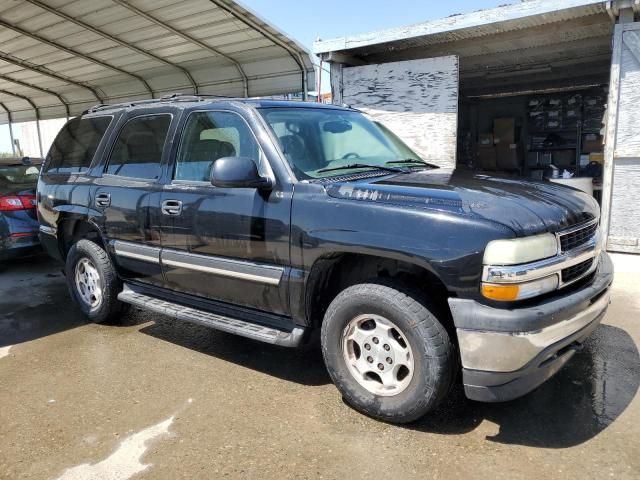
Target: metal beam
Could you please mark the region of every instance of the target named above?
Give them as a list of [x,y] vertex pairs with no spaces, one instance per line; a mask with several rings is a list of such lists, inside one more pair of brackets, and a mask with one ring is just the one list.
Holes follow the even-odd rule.
[[38,140],[40,155],[41,159],[43,156],[43,149],[41,136],[40,125],[39,127],[40,116],[38,108],[32,100],[28,97],[18,94],[4,90],[0,89],[0,94],[2,94],[19,98],[27,102],[34,109],[36,117],[36,125]]
[[13,132],[12,125],[12,118],[11,111],[3,104],[5,103],[0,102],[0,108],[1,108],[6,112],[8,119],[8,125],[11,144],[13,156],[14,155],[16,154],[15,147]]
[[[191,84],[195,94],[199,93],[197,84],[187,69],[170,61],[122,40],[106,32],[64,13],[57,9],[41,2],[38,0],[26,0],[26,1],[81,27],[94,33],[110,40],[122,46],[135,51],[140,54],[147,56],[176,69],[182,72]],[[145,83],[150,91],[151,89],[145,81]]]
[[367,62],[353,56],[337,52],[328,52],[320,55],[321,61],[329,63],[340,63],[349,66],[362,66],[367,64]]
[[249,97],[248,78],[241,65],[238,61],[201,41],[167,24],[161,20],[137,8],[122,0],[111,0],[116,3],[155,24],[167,30],[189,42],[194,44],[205,50],[206,50],[215,55],[223,57],[235,66],[242,78],[243,84],[244,96]]
[[33,33],[11,24],[3,20],[0,20],[0,26],[8,29],[37,41],[65,52],[75,57],[81,58],[104,68],[113,70],[136,79],[142,83],[152,97],[154,96],[154,92],[144,78],[138,75],[125,70],[102,61],[73,49],[64,46],[56,42],[52,41]]
[[256,22],[252,20],[245,14],[237,10],[235,4],[230,5],[221,0],[209,0],[214,4],[234,17],[239,21],[250,27],[261,34],[266,38],[273,42],[287,51],[300,68],[302,76],[302,85],[303,99],[307,99],[307,72],[302,58],[299,52],[289,46]]
[[67,120],[70,116],[69,106],[62,96],[54,91],[44,88],[25,82],[8,77],[5,75],[0,75],[0,79],[18,85],[45,93],[49,95],[55,96],[65,108]]
[[21,59],[16,58],[0,52],[0,60],[22,68],[28,70],[36,72],[40,74],[90,91],[91,93],[99,102],[104,103],[105,98],[97,92],[97,89],[92,86],[74,80],[69,77],[58,74],[40,66],[32,64]]

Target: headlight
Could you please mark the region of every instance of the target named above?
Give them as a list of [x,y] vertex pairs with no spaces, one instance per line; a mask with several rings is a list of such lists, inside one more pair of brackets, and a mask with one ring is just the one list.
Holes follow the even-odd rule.
[[531,262],[555,256],[558,252],[557,240],[555,235],[549,233],[539,235],[514,239],[496,240],[489,242],[485,250],[483,263],[486,265],[498,266],[503,265],[513,265]]
[[559,276],[556,274],[529,282],[520,283],[502,284],[483,283],[481,289],[483,296],[489,299],[499,301],[510,301],[521,300],[534,297],[557,289],[559,282]]

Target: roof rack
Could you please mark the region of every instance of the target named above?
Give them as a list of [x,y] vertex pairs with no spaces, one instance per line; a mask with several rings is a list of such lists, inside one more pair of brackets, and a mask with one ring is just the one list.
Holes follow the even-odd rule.
[[233,97],[208,94],[194,94],[172,93],[163,96],[159,98],[146,99],[114,104],[98,104],[84,111],[82,114],[92,113],[107,109],[132,107],[139,105],[159,103],[182,102],[198,102],[213,99],[228,99],[239,98],[237,97]]

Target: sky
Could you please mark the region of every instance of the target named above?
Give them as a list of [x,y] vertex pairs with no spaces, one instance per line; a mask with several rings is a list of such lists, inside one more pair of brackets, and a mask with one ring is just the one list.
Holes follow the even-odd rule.
[[[514,3],[519,0],[449,0],[445,1],[431,0],[322,0],[321,2],[308,0],[237,0],[305,47],[311,52],[314,41],[319,38],[325,40],[383,29],[402,26],[446,17],[458,13],[467,13],[481,9],[492,8],[509,3]],[[330,91],[328,71],[323,71],[322,84],[323,93]]]
[[468,13],[480,9],[491,8],[510,3],[517,3],[519,0],[449,0],[445,1],[433,0],[326,0],[319,1],[302,0],[237,0],[246,6],[309,49],[317,38],[327,39],[423,22],[449,16],[456,13]]

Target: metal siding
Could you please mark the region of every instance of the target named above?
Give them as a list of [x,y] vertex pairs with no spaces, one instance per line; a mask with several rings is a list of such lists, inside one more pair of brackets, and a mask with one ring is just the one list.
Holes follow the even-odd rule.
[[442,57],[355,67],[346,67],[342,69],[341,102],[363,111],[370,115],[373,119],[381,122],[394,132],[427,161],[441,166],[454,167],[456,160],[458,93],[458,59],[454,56]]
[[640,210],[637,205],[640,194],[640,134],[638,128],[640,117],[638,109],[640,102],[640,22],[616,26],[615,43],[607,123],[607,142],[605,152],[605,176],[603,190],[603,209],[610,209],[605,218],[609,230],[608,249],[616,251],[640,253]]

